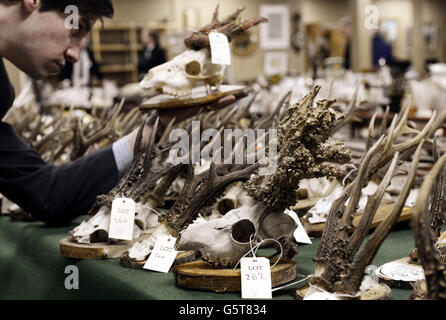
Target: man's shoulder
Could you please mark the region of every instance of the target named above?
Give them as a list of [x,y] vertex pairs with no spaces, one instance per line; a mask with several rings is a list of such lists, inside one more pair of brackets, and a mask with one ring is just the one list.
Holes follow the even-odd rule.
[[14,89],[10,81],[2,58],[0,58],[0,119],[2,119],[5,115],[14,102],[15,94]]

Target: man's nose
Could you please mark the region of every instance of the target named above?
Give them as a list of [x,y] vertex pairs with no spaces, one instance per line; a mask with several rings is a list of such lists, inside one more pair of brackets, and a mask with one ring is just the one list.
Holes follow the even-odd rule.
[[68,48],[65,53],[65,56],[67,60],[73,63],[75,63],[79,61],[80,52],[80,48],[76,47],[71,47],[73,48]]

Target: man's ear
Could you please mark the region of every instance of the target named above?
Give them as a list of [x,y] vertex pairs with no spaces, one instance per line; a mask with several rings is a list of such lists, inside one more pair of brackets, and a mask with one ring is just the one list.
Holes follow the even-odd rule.
[[22,5],[26,13],[29,14],[39,7],[40,3],[40,0],[22,0]]

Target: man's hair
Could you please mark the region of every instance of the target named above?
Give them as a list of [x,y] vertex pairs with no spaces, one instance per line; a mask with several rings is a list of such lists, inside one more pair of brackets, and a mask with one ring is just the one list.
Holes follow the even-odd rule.
[[[77,7],[80,13],[85,15],[92,16],[99,18],[105,17],[112,18],[114,13],[113,4],[112,6],[111,0],[40,0],[41,6],[39,11],[48,11],[55,10],[64,13],[67,6],[73,5]],[[7,0],[4,2],[18,2],[21,0]]]

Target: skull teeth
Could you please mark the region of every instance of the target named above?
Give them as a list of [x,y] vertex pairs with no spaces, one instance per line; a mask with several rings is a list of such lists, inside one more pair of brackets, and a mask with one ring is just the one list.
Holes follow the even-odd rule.
[[207,262],[212,264],[217,268],[229,268],[235,266],[236,262],[234,262],[230,259],[227,259],[216,257],[209,253],[203,252],[200,251],[201,254],[203,259]]
[[191,94],[191,90],[189,89],[180,89],[164,85],[162,89],[163,91],[163,93],[174,96],[180,97],[187,96]]

